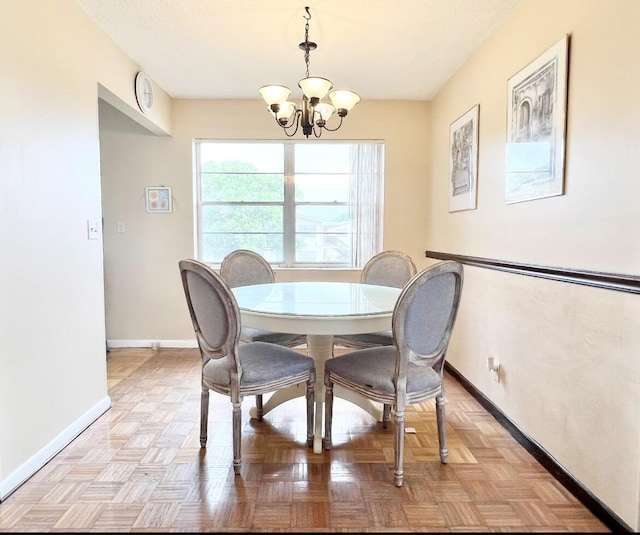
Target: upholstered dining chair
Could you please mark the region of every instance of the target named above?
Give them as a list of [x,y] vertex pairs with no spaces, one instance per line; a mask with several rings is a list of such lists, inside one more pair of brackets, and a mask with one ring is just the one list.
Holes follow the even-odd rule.
[[[373,256],[365,265],[361,273],[360,279],[361,283],[389,286],[401,288],[416,274],[417,269],[411,257],[400,251],[388,250]],[[393,344],[392,330],[378,332],[346,335],[338,335],[334,337],[334,345],[354,349],[360,349]]]
[[[459,306],[463,282],[463,267],[459,262],[448,261],[437,263],[414,276],[404,287],[395,306],[392,319],[393,345],[376,347],[352,351],[326,361],[324,374],[325,390],[325,424],[324,449],[329,450],[332,445],[332,421],[334,384],[374,401],[391,406],[394,413],[395,433],[395,457],[394,482],[397,487],[402,486],[404,474],[404,422],[406,406],[426,401],[435,398],[440,459],[443,464],[448,462],[448,451],[446,442],[443,373],[446,354]],[[389,418],[383,417],[383,426],[387,427]]]
[[208,428],[209,390],[228,396],[233,406],[232,426],[233,438],[233,466],[235,474],[239,474],[241,467],[241,440],[242,418],[241,406],[244,396],[255,396],[259,400],[257,418],[262,420],[262,395],[287,387],[306,382],[307,422],[307,442],[310,447],[313,443],[314,423],[314,396],[315,368],[313,359],[290,348],[264,342],[239,343],[241,318],[235,297],[226,282],[207,265],[193,259],[187,259],[179,261],[179,268],[189,311],[202,359],[201,386],[201,412],[200,443],[202,448],[206,447]]
[[[220,268],[220,274],[231,288],[249,285],[273,283],[275,279],[273,269],[267,260],[255,251],[244,249],[237,249],[226,255],[223,259]],[[294,347],[306,344],[306,335],[300,334],[282,333],[246,327],[241,328],[240,342],[251,342],[260,341],[279,344],[288,347]]]

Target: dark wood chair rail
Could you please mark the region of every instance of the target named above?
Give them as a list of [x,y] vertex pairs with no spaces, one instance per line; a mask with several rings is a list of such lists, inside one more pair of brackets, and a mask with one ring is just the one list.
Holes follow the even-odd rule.
[[424,255],[428,258],[443,260],[454,260],[466,265],[524,275],[583,285],[635,294],[640,294],[640,276],[583,270],[531,264],[439,252],[427,250]]

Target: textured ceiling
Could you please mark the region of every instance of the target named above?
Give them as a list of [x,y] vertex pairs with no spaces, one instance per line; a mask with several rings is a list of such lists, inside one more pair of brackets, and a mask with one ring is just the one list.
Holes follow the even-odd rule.
[[296,83],[305,76],[304,52],[297,45],[304,40],[305,6],[310,6],[309,38],[319,45],[310,55],[310,75],[329,78],[337,89],[345,88],[356,91],[365,99],[431,100],[450,77],[505,18],[519,0],[76,0],[77,4],[110,36],[114,43],[173,98],[256,99],[259,86],[270,84],[286,85],[292,89],[294,99],[300,92]]

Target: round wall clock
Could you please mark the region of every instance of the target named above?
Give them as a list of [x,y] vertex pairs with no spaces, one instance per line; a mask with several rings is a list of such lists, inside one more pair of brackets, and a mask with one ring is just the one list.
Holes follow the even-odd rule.
[[137,73],[135,80],[135,94],[139,107],[143,113],[148,113],[151,109],[153,105],[153,85],[150,77],[142,71]]

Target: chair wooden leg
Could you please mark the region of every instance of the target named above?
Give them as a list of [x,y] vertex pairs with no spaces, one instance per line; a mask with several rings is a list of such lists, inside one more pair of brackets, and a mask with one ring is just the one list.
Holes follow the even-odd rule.
[[200,443],[202,448],[206,447],[207,438],[209,403],[209,389],[203,384],[201,394],[201,408]]
[[241,401],[239,402],[233,402],[232,429],[233,427],[233,466],[235,474],[240,474],[241,464],[241,424],[242,426],[241,417]]
[[391,404],[384,404],[383,407],[383,428],[388,428],[388,425],[390,421],[391,408]]
[[403,486],[403,464],[404,442],[405,423],[404,418],[404,411],[396,410],[395,417],[395,459],[394,482],[397,487]]
[[314,438],[314,406],[315,402],[314,393],[315,377],[315,373],[312,372],[309,379],[307,383],[307,390],[306,394],[307,408],[307,443],[309,447],[313,446]]
[[333,383],[329,379],[328,374],[325,374],[325,435],[323,440],[324,450],[331,450],[332,440],[331,435],[333,407]]
[[436,397],[436,413],[440,454],[441,462],[445,465],[448,461],[448,451],[447,447],[445,423],[446,423],[445,416],[445,402],[443,392]]
[[256,404],[256,417],[260,422],[263,418],[264,413],[263,406],[263,397],[261,394],[255,396]]

